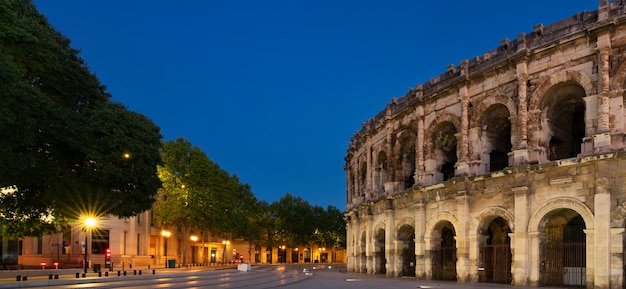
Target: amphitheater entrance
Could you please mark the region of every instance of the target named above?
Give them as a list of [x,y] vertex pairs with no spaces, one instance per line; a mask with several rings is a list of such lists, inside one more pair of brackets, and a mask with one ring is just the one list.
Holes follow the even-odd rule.
[[375,239],[374,250],[375,248],[374,257],[374,274],[386,274],[386,258],[385,253],[386,249],[385,244],[385,229],[378,229],[375,235]]
[[416,261],[415,248],[415,235],[414,228],[409,225],[404,225],[399,229],[397,239],[398,249],[400,253],[402,268],[402,276],[415,276],[415,265]]
[[545,235],[541,249],[541,262],[540,266],[541,278],[541,284],[547,286],[562,286],[566,287],[579,286],[586,287],[586,236],[584,232],[585,226],[583,218],[572,210],[564,209],[553,213],[546,218],[545,229]]
[[433,236],[432,241],[437,247],[431,251],[432,268],[433,272],[433,279],[438,280],[445,280],[456,281],[457,277],[456,270],[456,262],[457,258],[456,253],[456,240],[455,238],[456,234],[453,225],[449,222],[443,222],[438,226],[440,234],[439,239],[437,236]]
[[510,284],[512,280],[511,268],[512,258],[509,234],[511,231],[507,223],[502,217],[498,217],[489,224],[487,231],[486,242],[480,248],[480,265],[479,282],[495,283]]

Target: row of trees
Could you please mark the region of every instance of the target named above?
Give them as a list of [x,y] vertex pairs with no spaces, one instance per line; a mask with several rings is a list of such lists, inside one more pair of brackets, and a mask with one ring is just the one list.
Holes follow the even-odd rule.
[[214,235],[230,238],[242,238],[251,244],[272,248],[282,245],[294,246],[305,245],[317,245],[329,247],[345,247],[345,225],[341,211],[335,207],[329,206],[325,209],[319,206],[313,206],[299,197],[295,197],[288,193],[278,201],[271,203],[257,200],[248,184],[242,184],[236,175],[231,175],[212,161],[197,147],[193,147],[189,141],[180,138],[174,141],[165,141],[162,151],[163,166],[159,166],[158,171],[163,184],[153,209],[155,219],[165,226],[171,225],[180,228],[185,232],[196,231],[209,232]]

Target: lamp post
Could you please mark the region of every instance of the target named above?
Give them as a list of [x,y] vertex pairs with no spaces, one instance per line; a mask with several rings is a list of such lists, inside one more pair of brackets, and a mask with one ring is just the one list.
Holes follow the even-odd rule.
[[165,264],[165,268],[168,268],[167,257],[167,241],[170,236],[171,236],[171,232],[168,230],[163,230],[162,229],[161,234],[164,238],[164,246]]
[[222,254],[223,262],[221,263],[225,264],[225,257],[227,244],[228,245],[231,243],[227,240],[223,240],[223,242],[222,242],[224,246],[223,251],[223,256]]
[[84,262],[84,272],[86,275],[88,268],[88,234],[96,223],[96,220],[92,217],[87,217],[84,222],[85,234]]
[[195,246],[198,239],[199,238],[195,235],[191,235],[190,238],[191,241],[193,242],[192,247],[191,253],[192,255],[192,264],[193,264],[197,263],[197,259],[193,257],[197,256],[194,253],[196,246]]

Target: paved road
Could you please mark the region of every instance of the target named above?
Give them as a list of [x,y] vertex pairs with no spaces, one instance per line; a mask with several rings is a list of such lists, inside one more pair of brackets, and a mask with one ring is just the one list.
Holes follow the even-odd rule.
[[[264,265],[252,266],[252,270],[245,272],[238,271],[229,267],[162,269],[148,270],[144,268],[141,275],[135,275],[134,271],[127,271],[127,276],[117,276],[116,272],[107,277],[98,277],[98,273],[88,273],[84,279],[80,270],[16,271],[0,272],[0,288],[127,288],[143,289],[144,288],[245,288],[262,289],[266,288],[297,289],[339,288],[344,289],[368,289],[391,288],[397,289],[436,288],[466,289],[471,288],[520,288],[507,285],[478,283],[463,284],[452,282],[426,281],[413,278],[389,278],[384,276],[349,273],[345,272],[345,265],[318,265],[289,264],[285,265]],[[29,275],[28,280],[16,282],[16,273]],[[47,272],[60,272],[59,279],[49,280]],[[81,278],[75,278],[75,272],[80,272]]]

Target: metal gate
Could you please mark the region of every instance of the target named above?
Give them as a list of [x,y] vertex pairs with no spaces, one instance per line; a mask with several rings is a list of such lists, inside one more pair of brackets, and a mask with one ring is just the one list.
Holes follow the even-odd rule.
[[480,282],[495,283],[510,284],[512,280],[511,267],[511,252],[509,244],[503,244],[501,245],[483,245],[481,248],[481,262],[482,266],[479,269]]
[[402,254],[403,259],[402,276],[415,276],[415,266],[416,258],[414,245],[407,248],[403,249],[403,256]]
[[546,242],[543,247],[543,260],[541,264],[541,285],[548,286],[586,286],[586,252],[585,243],[572,243],[550,242]]
[[442,247],[432,251],[432,260],[433,264],[432,268],[433,272],[433,279],[438,280],[445,280],[456,281],[457,278],[456,273],[456,247]]

